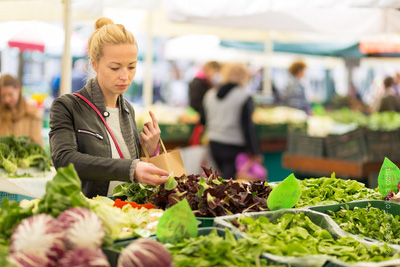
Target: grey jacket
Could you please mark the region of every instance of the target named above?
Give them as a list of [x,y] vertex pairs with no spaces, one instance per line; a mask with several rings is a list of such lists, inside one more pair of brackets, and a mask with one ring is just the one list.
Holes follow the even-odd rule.
[[[120,109],[120,119],[121,131],[131,156],[131,159],[113,159],[111,155],[111,148],[109,139],[107,135],[107,129],[95,111],[86,103],[81,99],[71,94],[67,94],[59,97],[53,101],[50,112],[50,143],[51,155],[55,168],[66,167],[72,162],[82,182],[82,191],[88,197],[94,197],[98,195],[106,196],[110,181],[114,180],[123,181],[129,181],[133,176],[134,170],[138,161],[140,146],[139,136],[135,121],[135,115],[133,107],[120,95],[118,101],[118,105]],[[96,78],[88,81],[85,87],[77,92],[89,100],[100,112],[104,117],[108,116],[106,109],[105,100]]]

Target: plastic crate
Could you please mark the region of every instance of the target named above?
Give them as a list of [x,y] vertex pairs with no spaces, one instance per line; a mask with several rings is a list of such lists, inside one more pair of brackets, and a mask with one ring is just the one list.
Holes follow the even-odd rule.
[[325,157],[325,138],[321,137],[317,137],[309,136],[305,133],[297,131],[289,132],[288,141],[288,152],[292,154],[303,155],[307,156],[320,157]]
[[288,124],[257,124],[255,125],[257,136],[261,139],[286,139],[288,134]]
[[189,140],[193,130],[195,124],[182,123],[174,124],[164,124],[160,123],[159,125],[161,132],[161,137],[163,141],[180,141]]
[[326,137],[326,154],[328,158],[356,161],[368,161],[368,152],[365,134],[365,129],[360,128],[346,134],[338,135],[330,135]]
[[200,227],[212,227],[214,223],[214,219],[216,218],[210,217],[196,217],[196,220],[200,222],[201,223],[197,226]]
[[[347,207],[351,210],[356,207],[361,208],[365,208],[369,205],[372,207],[377,208],[383,211],[387,214],[392,214],[393,216],[400,215],[400,203],[388,201],[380,200],[362,200],[358,201],[354,201],[346,203],[327,205],[323,206],[319,206],[309,207],[309,209],[329,215],[329,211],[336,212],[343,208]],[[376,241],[373,239],[368,237],[364,237],[365,241],[366,240]]]
[[387,132],[383,131],[376,131],[366,130],[366,140],[367,146],[369,153],[369,160],[374,161],[383,161],[385,157],[387,157],[392,160],[400,160],[400,130],[391,131]]
[[18,202],[24,199],[30,200],[34,199],[34,198],[18,194],[8,193],[9,192],[0,191],[0,208],[2,204],[2,200],[7,198],[7,199],[16,201]]
[[[380,243],[373,242],[369,242],[343,231],[328,215],[306,208],[301,208],[299,209],[287,209],[275,211],[263,212],[254,212],[217,217],[214,223],[215,227],[225,227],[231,229],[233,234],[240,235],[244,238],[249,238],[245,232],[241,232],[238,228],[232,225],[231,221],[236,220],[243,216],[246,217],[252,217],[256,219],[259,217],[266,217],[272,222],[274,222],[284,214],[289,213],[294,214],[303,213],[315,224],[323,229],[327,230],[335,239],[341,237],[351,236],[361,243],[365,244],[369,246],[374,245],[380,245]],[[324,254],[301,256],[280,256],[265,252],[263,252],[261,257],[267,259],[272,262],[290,264],[290,266],[318,266],[329,267],[366,266],[371,267],[396,266],[400,266],[400,259],[395,259],[382,262],[366,262],[365,264],[361,265],[346,263],[337,259],[325,256]],[[399,253],[399,250],[396,246],[395,252]]]

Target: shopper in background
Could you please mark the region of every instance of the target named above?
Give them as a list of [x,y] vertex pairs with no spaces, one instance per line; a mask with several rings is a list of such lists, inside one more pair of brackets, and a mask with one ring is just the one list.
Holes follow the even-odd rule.
[[236,173],[235,160],[238,154],[245,152],[250,154],[251,160],[262,164],[263,160],[259,139],[255,131],[255,126],[252,120],[252,114],[254,110],[254,105],[251,96],[246,92],[245,88],[249,80],[249,73],[247,67],[241,64],[225,64],[222,70],[222,80],[221,85],[208,91],[204,97],[203,102],[203,110],[200,123],[205,124],[207,135],[210,141],[210,145],[211,153],[218,167],[222,173],[221,176],[226,179],[234,178]]
[[400,98],[397,94],[394,88],[395,84],[394,79],[389,76],[385,78],[383,82],[384,88],[383,96],[379,99],[378,100],[376,108],[377,113],[378,112],[389,111],[393,111],[400,112]]
[[29,136],[29,140],[43,146],[42,129],[43,124],[42,119],[42,113],[37,108],[37,107],[27,102],[22,95],[22,90],[20,81],[16,78],[8,74],[3,74],[0,79],[0,136],[12,134],[17,137],[24,135]]
[[204,64],[203,68],[198,72],[193,80],[189,84],[189,98],[190,106],[198,112],[200,113],[202,108],[202,104],[203,98],[207,91],[211,88],[218,83],[219,74],[221,66],[217,61],[211,61]]
[[304,86],[301,84],[301,80],[304,76],[306,67],[306,64],[302,61],[297,61],[292,63],[288,69],[289,73],[288,82],[286,87],[281,95],[281,104],[284,105],[302,110],[310,114],[311,110],[310,106],[306,98]]
[[[119,183],[116,181],[137,181],[151,185],[157,185],[165,183],[169,178],[158,176],[169,176],[168,172],[158,168],[150,163],[139,161],[141,146],[135,120],[135,113],[133,107],[124,99],[123,95],[132,82],[136,72],[136,66],[138,51],[138,47],[134,36],[122,24],[115,24],[108,18],[99,18],[95,25],[96,29],[89,39],[88,44],[88,51],[93,69],[98,75],[94,78],[89,80],[85,86],[75,94],[65,94],[54,100],[50,112],[50,141],[51,155],[56,168],[63,167],[73,163],[82,181],[82,191],[88,197],[94,197],[98,195],[109,196],[113,194],[113,188]],[[143,131],[140,135],[143,143],[150,155],[157,155],[160,135],[160,130],[154,115],[150,112],[152,120],[143,126]],[[107,122],[110,132],[106,127]],[[97,107],[99,114],[95,111]]]

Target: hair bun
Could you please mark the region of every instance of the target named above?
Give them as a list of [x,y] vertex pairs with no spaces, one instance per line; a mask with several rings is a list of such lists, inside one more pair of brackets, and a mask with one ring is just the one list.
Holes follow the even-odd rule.
[[104,26],[110,24],[114,24],[114,23],[111,19],[103,17],[97,20],[95,24],[95,28],[96,30],[99,29]]

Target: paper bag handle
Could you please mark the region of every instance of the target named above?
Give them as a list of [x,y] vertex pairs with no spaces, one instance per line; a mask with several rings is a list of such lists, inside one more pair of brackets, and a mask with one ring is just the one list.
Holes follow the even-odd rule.
[[[160,150],[160,154],[163,153],[167,153],[166,149],[163,142],[161,138],[159,138],[159,144],[161,145],[160,148],[161,148]],[[146,158],[150,158],[149,154],[144,144],[142,146],[142,151],[143,149]]]

